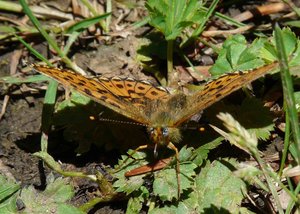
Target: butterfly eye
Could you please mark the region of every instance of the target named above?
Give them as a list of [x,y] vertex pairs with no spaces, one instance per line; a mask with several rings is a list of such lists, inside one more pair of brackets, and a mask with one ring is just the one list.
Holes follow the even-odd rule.
[[151,128],[148,128],[148,132],[151,134],[153,134],[155,129],[153,127],[149,127]]
[[162,134],[164,137],[168,137],[169,133],[169,129],[167,128],[162,128]]

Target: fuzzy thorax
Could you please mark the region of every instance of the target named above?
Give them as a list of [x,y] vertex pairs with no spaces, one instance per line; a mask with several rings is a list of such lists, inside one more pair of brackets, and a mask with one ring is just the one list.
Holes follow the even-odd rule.
[[186,103],[186,96],[182,94],[177,94],[170,97],[167,101],[163,102],[156,102],[154,101],[148,106],[149,112],[148,116],[151,122],[148,124],[151,124],[148,129],[151,139],[156,145],[160,145],[167,146],[170,142],[177,143],[181,141],[181,134],[179,128],[173,126],[173,122],[177,120],[185,107]]

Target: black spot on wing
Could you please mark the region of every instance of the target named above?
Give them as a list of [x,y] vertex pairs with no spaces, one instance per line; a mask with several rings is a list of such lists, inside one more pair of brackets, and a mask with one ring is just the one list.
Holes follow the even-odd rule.
[[85,87],[84,91],[87,95],[92,96],[92,94],[90,90],[86,88]]

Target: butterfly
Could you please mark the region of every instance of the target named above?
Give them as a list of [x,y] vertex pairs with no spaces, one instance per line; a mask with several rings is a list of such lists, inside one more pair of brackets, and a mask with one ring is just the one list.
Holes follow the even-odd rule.
[[138,149],[154,147],[156,152],[157,146],[165,146],[175,151],[177,162],[176,171],[177,169],[178,195],[179,195],[180,188],[178,150],[175,145],[181,141],[180,125],[181,125],[194,115],[220,100],[228,95],[260,77],[278,66],[276,62],[250,71],[244,72],[240,72],[228,73],[205,84],[202,89],[190,95],[178,91],[174,93],[167,88],[156,86],[146,81],[142,81],[129,78],[121,78],[117,77],[107,78],[89,78],[74,72],[70,70],[54,68],[38,65],[32,65],[33,69],[56,80],[66,86],[71,87],[82,94],[88,96],[93,100],[129,118],[146,127],[151,139],[155,143],[151,145],[140,146]]

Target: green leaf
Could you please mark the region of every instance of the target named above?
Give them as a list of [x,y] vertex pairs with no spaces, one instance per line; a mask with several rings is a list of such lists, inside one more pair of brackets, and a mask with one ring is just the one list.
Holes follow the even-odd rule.
[[287,25],[293,27],[295,27],[300,28],[300,21],[298,20],[296,21],[288,21],[284,22],[286,26]]
[[197,166],[201,166],[206,159],[207,161],[208,155],[208,154],[210,151],[210,150],[214,149],[222,143],[223,138],[220,137],[196,149],[193,153],[192,160]]
[[180,0],[166,0],[168,1],[160,0],[148,0],[146,4],[146,8],[148,9],[150,18],[149,24],[153,26],[160,31],[165,35],[166,40],[175,40],[177,36],[179,36],[183,29],[197,22],[201,22],[201,18],[199,21],[199,16],[198,11],[200,8],[200,3],[196,0],[188,0],[184,1]]
[[[285,28],[281,30],[282,34],[283,40],[285,51],[285,52],[289,57],[295,50],[295,49],[297,42],[297,38],[294,32],[292,32],[289,28]],[[272,44],[275,45],[275,40],[273,36],[272,40]],[[272,33],[275,34],[275,33],[276,32]]]
[[261,50],[264,45],[266,41],[265,39],[258,39],[254,41],[251,45],[248,45],[246,40],[244,36],[240,35],[235,35],[229,38],[223,43],[223,48],[220,52],[218,58],[215,63],[210,70],[210,72],[213,76],[217,76],[225,73],[237,71],[241,71],[253,69],[262,66],[265,62],[259,58],[259,54],[256,54]]
[[114,183],[113,187],[119,187],[115,190],[118,192],[126,192],[124,193],[129,194],[137,190],[144,184],[144,180],[143,177],[145,176],[133,176],[126,179],[120,179]]
[[140,213],[140,211],[141,211],[144,199],[142,196],[142,194],[137,195],[139,196],[131,197],[128,202],[127,207],[126,213],[131,214],[136,213]]
[[157,213],[214,213],[214,211],[217,213],[225,213],[230,211],[230,213],[239,213],[241,204],[243,197],[244,199],[243,191],[246,187],[246,184],[239,178],[235,177],[231,169],[235,163],[232,161],[220,160],[222,161],[216,161],[211,164],[207,163],[207,165],[203,168],[202,168],[200,173],[195,179],[195,183],[193,187],[193,191],[189,194],[187,198],[182,200],[176,205],[166,206],[162,208],[155,208],[148,213],[152,213],[150,214]]
[[[133,158],[128,159],[124,165],[123,161],[127,159],[127,156],[122,156],[122,160],[119,161],[120,165],[114,167],[117,169],[122,166],[120,170],[114,174],[114,177],[118,179],[113,185],[117,190],[119,192],[125,192],[126,194],[135,193],[135,191],[141,191],[141,189],[145,188],[144,184],[145,182],[144,177],[145,179],[146,174],[138,175],[127,178],[125,178],[124,174],[132,169],[148,164],[148,162],[143,159],[147,156],[142,152],[138,152],[133,155]],[[174,198],[177,198],[178,187],[177,180],[177,176],[175,168],[176,166],[176,159],[174,159],[169,165],[162,169],[153,173],[154,174],[153,189],[153,193],[158,196],[164,201],[170,201]],[[192,182],[195,175],[195,170],[197,167],[197,165],[188,160],[192,154],[192,148],[183,147],[179,153],[180,159],[180,191],[182,192],[187,189],[191,188]],[[133,152],[130,150],[129,154]]]
[[[146,154],[143,152],[136,152],[128,158],[127,160],[128,156],[123,155],[121,160],[119,160],[119,165],[115,166],[115,169],[119,170],[117,172],[113,174],[115,178],[119,179],[118,180],[114,182],[113,186],[115,187],[117,192],[124,192],[127,194],[129,194],[135,191],[138,191],[140,187],[141,188],[144,183],[144,178],[147,174],[138,175],[127,178],[125,177],[125,173],[131,170],[147,164],[149,163],[145,160]],[[132,154],[133,150],[131,150],[127,153]]]
[[72,94],[70,98],[70,99],[65,100],[59,103],[57,106],[56,110],[59,111],[66,109],[64,108],[69,108],[74,107],[79,104],[80,105],[87,105],[91,100],[90,98],[79,93],[74,90],[72,90]]
[[66,203],[69,200],[74,196],[74,192],[72,186],[68,184],[68,179],[58,178],[55,181],[53,176],[49,176],[46,181],[50,182],[44,192],[39,192],[32,186],[23,189],[20,197],[24,204],[25,204],[25,208],[24,213],[74,213],[83,214],[80,210]]
[[197,203],[199,211],[202,211],[203,209],[212,207],[214,205],[219,208],[223,208],[229,210],[233,213],[239,209],[242,200],[244,196],[242,190],[245,190],[246,186],[244,182],[240,179],[234,176],[232,171],[228,167],[234,163],[223,160],[224,161],[216,161],[211,164],[207,164],[207,166],[201,170],[201,172],[196,179],[196,191],[192,192],[190,199],[186,200],[193,202],[197,197],[198,201]]
[[297,39],[296,47],[295,51],[292,53],[292,57],[289,62],[289,66],[298,66],[300,61],[300,41],[298,40]]
[[[273,117],[272,116],[268,108],[264,107],[262,102],[257,99],[245,99],[242,103],[242,104],[238,111],[235,111],[236,115],[240,115],[239,117],[239,121],[244,127],[248,127],[248,131],[253,133],[254,132],[257,138],[260,139],[264,140],[268,139],[271,133],[274,129]],[[250,118],[255,118],[258,120],[253,120]]]
[[81,31],[97,23],[101,20],[106,18],[107,17],[111,15],[111,13],[108,13],[100,15],[85,19],[76,23],[68,28],[66,32],[70,34],[76,31]]
[[[299,40],[294,33],[288,28],[284,28],[282,31],[283,42],[284,46],[285,52],[289,58],[289,66],[296,66],[300,65],[300,42]],[[261,51],[261,57],[266,61],[272,62],[273,61],[278,60],[274,37],[272,37],[270,42],[266,42],[264,46]]]
[[2,83],[15,84],[30,83],[46,81],[50,81],[51,79],[43,75],[35,75],[33,76],[29,76],[24,78],[24,77],[7,76],[5,76],[0,78],[0,82]]
[[0,202],[1,200],[0,207],[0,213],[5,213],[3,214],[10,213],[16,213],[17,211],[16,203],[17,199],[17,195],[16,192],[20,189],[20,185],[15,183],[15,182],[6,178],[5,176],[1,175],[0,176]]
[[[167,169],[161,170],[155,173],[155,179],[153,183],[153,190],[154,194],[159,196],[162,201],[170,201],[175,198],[177,198],[178,187],[177,180],[177,173],[175,169],[173,168],[169,168],[171,169]],[[185,163],[181,163],[180,166],[180,191],[185,190],[192,187],[191,186],[193,181],[193,177],[196,175],[194,170],[197,168],[197,165],[193,163],[189,162]]]
[[277,53],[274,45],[268,42],[267,42],[263,48],[262,48],[261,52],[261,56],[265,61],[270,62],[277,60]]

